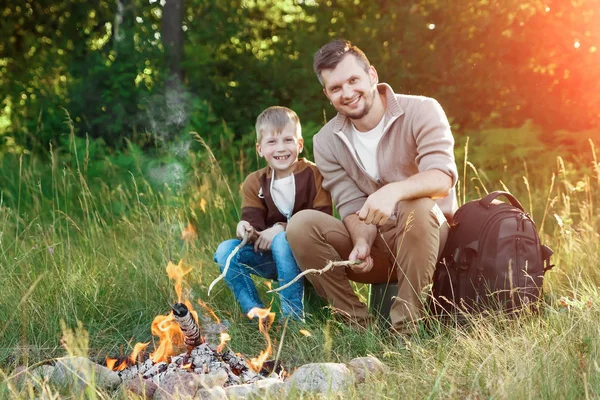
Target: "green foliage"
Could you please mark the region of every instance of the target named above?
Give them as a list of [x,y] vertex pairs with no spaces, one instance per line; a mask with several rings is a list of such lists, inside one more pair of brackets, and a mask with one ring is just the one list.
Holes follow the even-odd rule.
[[[335,37],[347,37],[364,49],[379,72],[379,77],[400,92],[436,97],[448,112],[458,133],[485,128],[515,128],[530,120],[545,132],[569,131],[582,132],[599,126],[600,85],[600,24],[595,23],[600,0],[568,1],[549,5],[541,0],[493,2],[471,0],[451,3],[428,0],[412,2],[358,2],[351,0],[313,2],[232,0],[216,2],[186,0],[185,6],[182,68],[185,76],[181,93],[192,102],[203,102],[212,115],[205,121],[194,120],[193,126],[224,120],[233,135],[232,145],[248,135],[258,112],[275,103],[293,108],[305,124],[319,124],[333,115],[311,69],[312,55],[322,44]],[[175,102],[164,86],[168,73],[161,38],[161,29],[179,29],[162,24],[163,9],[159,2],[132,0],[48,3],[19,0],[1,11],[7,22],[0,29],[0,83],[6,92],[0,111],[1,151],[46,153],[50,141],[56,146],[64,124],[63,107],[69,110],[75,122],[75,135],[102,138],[110,148],[123,148],[129,140],[145,148],[164,144],[182,133],[188,114],[176,119],[164,117],[158,127],[150,116],[158,109],[167,114]],[[218,128],[213,139],[203,135],[210,143],[220,140]]]

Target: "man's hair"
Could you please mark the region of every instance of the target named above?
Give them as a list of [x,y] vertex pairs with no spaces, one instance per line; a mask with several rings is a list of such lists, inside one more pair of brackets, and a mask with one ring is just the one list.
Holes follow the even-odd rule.
[[334,69],[342,60],[347,54],[352,54],[367,72],[370,66],[370,63],[363,51],[351,43],[350,41],[342,39],[336,39],[324,45],[315,53],[313,63],[313,68],[321,85],[323,85],[323,83],[321,74],[324,69]]
[[257,118],[255,127],[257,136],[257,142],[260,143],[265,132],[272,132],[275,134],[281,134],[284,129],[291,123],[295,126],[295,137],[299,140],[302,136],[301,126],[299,118],[295,112],[287,107],[279,106],[273,106],[264,110]]

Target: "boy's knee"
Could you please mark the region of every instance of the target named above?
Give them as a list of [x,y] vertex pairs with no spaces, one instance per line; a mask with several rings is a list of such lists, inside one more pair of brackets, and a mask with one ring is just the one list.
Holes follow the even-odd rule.
[[239,241],[240,240],[232,239],[220,243],[215,252],[213,260],[220,265],[224,265],[228,256],[230,255],[234,248],[238,245]]
[[276,247],[285,246],[289,246],[287,239],[287,235],[286,231],[279,233],[275,235],[272,242],[272,246],[278,248]]

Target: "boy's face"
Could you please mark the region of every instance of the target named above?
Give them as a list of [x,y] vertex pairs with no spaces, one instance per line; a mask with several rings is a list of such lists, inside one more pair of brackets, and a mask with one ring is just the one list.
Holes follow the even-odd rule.
[[287,177],[292,173],[293,165],[297,162],[299,153],[303,150],[303,139],[295,137],[296,130],[293,123],[289,123],[279,135],[272,132],[265,132],[260,142],[256,144],[257,151],[261,157],[265,158],[268,164],[275,172],[276,179]]

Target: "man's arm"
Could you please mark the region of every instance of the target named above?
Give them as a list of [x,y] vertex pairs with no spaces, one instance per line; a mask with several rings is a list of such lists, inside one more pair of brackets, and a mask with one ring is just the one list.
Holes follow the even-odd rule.
[[424,98],[412,114],[411,119],[412,130],[417,150],[416,163],[420,172],[402,181],[393,182],[381,188],[369,197],[359,212],[359,216],[365,223],[381,225],[385,224],[394,211],[396,206],[399,201],[428,197],[432,199],[446,197],[458,178],[454,157],[454,140],[448,120],[441,106],[436,100],[429,98]]
[[418,173],[402,181],[394,182],[384,186],[369,196],[358,214],[358,218],[366,224],[384,225],[395,210],[396,204],[400,201],[428,197],[433,199],[440,198],[447,196],[453,184],[452,178],[440,170],[433,169]]
[[365,262],[360,264],[351,266],[351,267],[355,272],[364,273],[369,272],[373,266],[373,261],[370,255],[371,248],[376,238],[377,232],[377,227],[374,225],[368,225],[359,220],[359,217],[355,214],[350,214],[343,219],[343,223],[350,234],[354,247],[349,257],[349,261],[360,260]]

